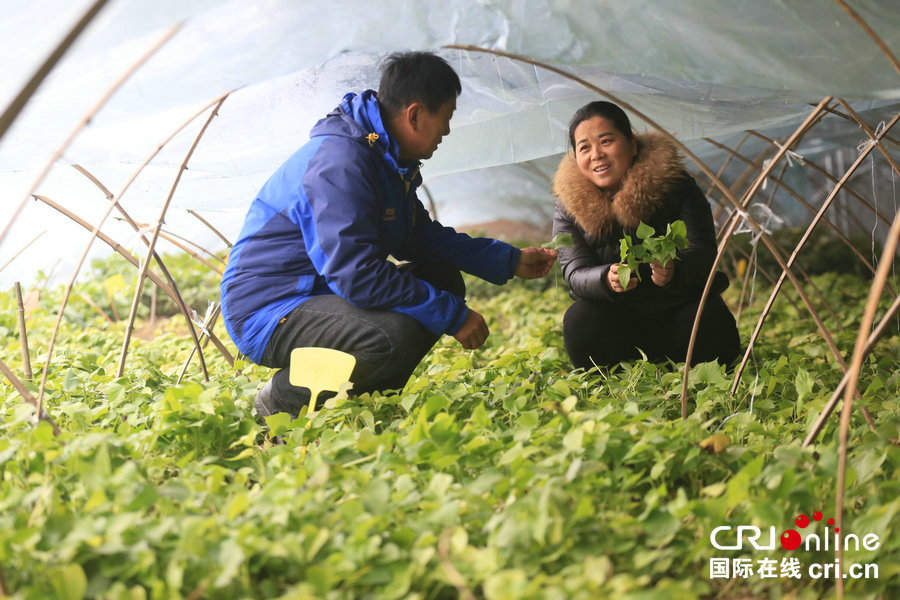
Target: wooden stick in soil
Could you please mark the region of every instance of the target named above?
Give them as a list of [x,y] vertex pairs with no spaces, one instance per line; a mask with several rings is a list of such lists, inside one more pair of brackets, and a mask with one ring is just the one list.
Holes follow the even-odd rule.
[[26,203],[36,192],[38,187],[43,181],[56,162],[64,153],[74,140],[115,93],[142,65],[175,35],[180,26],[176,25],[168,29],[162,37],[111,86],[107,90],[100,99],[82,118],[60,147],[55,151],[17,208],[13,211],[9,221],[0,235],[0,244],[5,238],[20,214]]
[[31,380],[33,376],[30,359],[30,355],[28,343],[24,305],[22,295],[20,281],[15,282],[15,288],[18,310],[18,323],[20,336],[24,375],[27,380]]
[[[877,312],[879,301],[890,273],[900,237],[900,210],[895,216],[881,255],[881,261],[867,300],[850,363],[848,383],[844,392],[844,403],[842,407],[839,436],[840,448],[839,456],[835,513],[836,517],[835,530],[844,530],[843,520],[844,492],[846,481],[846,467],[849,442],[849,431],[853,400],[857,393],[858,381],[864,359],[866,355],[865,348]],[[841,560],[843,556],[841,541],[844,534],[838,533],[835,555],[837,560]],[[843,597],[842,581],[838,579],[838,596]]]
[[[134,324],[143,288],[143,282],[146,275],[149,263],[154,251],[166,213],[182,176],[195,150],[210,124],[217,114],[219,109],[227,97],[227,96],[220,99],[212,111],[198,134],[184,159],[178,172],[162,209],[153,233],[146,258],[143,262],[137,279],[135,293],[120,356],[117,376],[121,377],[124,372],[124,368],[131,336],[133,332]],[[209,380],[208,372],[202,353],[199,349],[199,342],[193,322],[189,320],[188,326],[195,345],[198,349],[198,354],[205,381]]]

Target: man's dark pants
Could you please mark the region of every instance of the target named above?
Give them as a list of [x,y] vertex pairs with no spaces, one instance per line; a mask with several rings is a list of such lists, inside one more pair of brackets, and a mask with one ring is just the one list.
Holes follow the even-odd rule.
[[[429,331],[412,317],[391,310],[358,308],[339,296],[329,294],[308,299],[292,311],[275,330],[266,348],[261,362],[263,366],[280,369],[258,394],[256,404],[260,416],[282,412],[297,416],[301,408],[309,403],[309,390],[291,385],[289,381],[290,356],[293,349],[300,347],[320,347],[340,350],[356,357],[356,364],[350,379],[353,384],[351,395],[402,388],[422,359],[441,336]],[[465,297],[465,285],[459,270],[442,263],[406,263],[399,268],[441,289],[461,297]],[[317,401],[322,402],[325,393]]]

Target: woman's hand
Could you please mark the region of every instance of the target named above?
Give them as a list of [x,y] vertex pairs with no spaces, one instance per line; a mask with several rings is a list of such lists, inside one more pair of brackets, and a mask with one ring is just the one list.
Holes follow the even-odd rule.
[[664,269],[659,261],[653,261],[651,264],[651,278],[654,284],[661,287],[668,285],[672,280],[674,276],[674,260],[669,260],[667,265]]
[[638,285],[638,281],[634,276],[629,282],[627,289],[622,286],[618,276],[619,263],[613,263],[607,274],[607,282],[609,287],[613,292],[620,293],[634,289]]

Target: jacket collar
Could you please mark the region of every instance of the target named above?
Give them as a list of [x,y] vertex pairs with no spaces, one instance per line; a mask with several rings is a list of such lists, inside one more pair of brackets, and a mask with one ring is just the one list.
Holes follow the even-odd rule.
[[598,236],[609,234],[618,226],[632,233],[642,221],[646,223],[663,208],[670,193],[683,182],[684,172],[683,162],[675,144],[659,133],[637,134],[638,152],[633,165],[626,174],[618,191],[612,195],[597,187],[584,176],[577,165],[572,152],[567,152],[560,163],[553,181],[553,192],[567,212],[585,232]]
[[417,180],[421,181],[419,170],[421,163],[417,161],[400,161],[399,156],[399,148],[395,140],[389,135],[383,122],[377,98],[376,92],[370,89],[360,94],[348,93],[343,98],[339,109],[361,127],[361,131],[354,133],[362,138],[371,147],[377,149],[393,170],[397,172],[407,185],[414,184],[418,186]]

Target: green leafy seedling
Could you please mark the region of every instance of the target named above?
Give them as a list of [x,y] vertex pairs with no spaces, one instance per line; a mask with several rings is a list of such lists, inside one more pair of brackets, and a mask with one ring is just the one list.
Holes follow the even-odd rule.
[[557,250],[561,248],[570,248],[574,247],[574,242],[571,234],[558,234],[553,237],[551,241],[543,244],[542,247]]
[[621,285],[626,289],[633,276],[641,280],[638,268],[641,264],[649,264],[658,260],[664,268],[672,260],[677,259],[677,251],[685,249],[689,246],[685,222],[677,220],[672,223],[668,224],[666,234],[661,236],[654,236],[655,230],[641,221],[636,231],[636,237],[641,240],[641,244],[634,244],[631,236],[626,234],[620,241],[620,256],[621,262],[617,272]]

